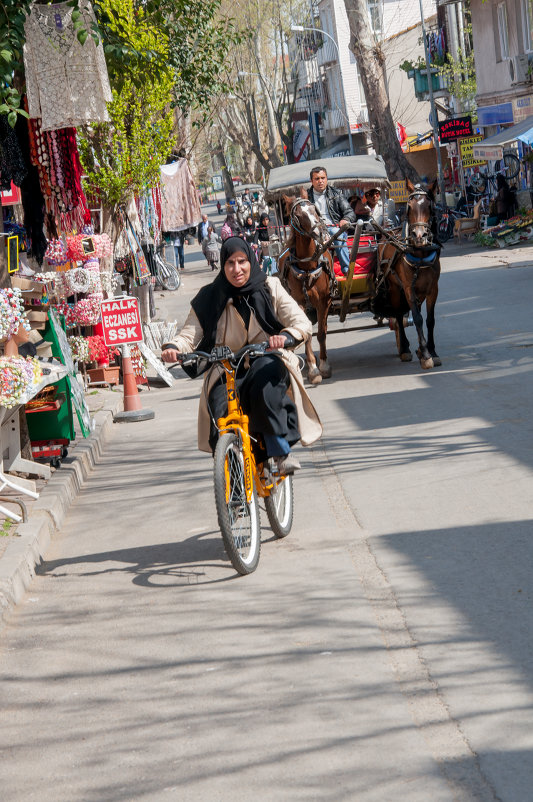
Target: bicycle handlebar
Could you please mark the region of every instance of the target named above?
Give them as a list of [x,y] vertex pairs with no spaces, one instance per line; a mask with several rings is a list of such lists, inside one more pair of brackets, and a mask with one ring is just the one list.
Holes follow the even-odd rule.
[[[204,359],[212,364],[223,361],[229,361],[233,363],[237,363],[245,356],[256,357],[264,355],[269,347],[269,341],[253,344],[247,344],[236,352],[232,352],[228,346],[215,346],[210,353],[197,350],[189,353],[184,353],[178,354],[178,364],[185,365],[192,364],[200,359]],[[293,348],[299,343],[291,334],[284,333],[285,341],[284,348]]]

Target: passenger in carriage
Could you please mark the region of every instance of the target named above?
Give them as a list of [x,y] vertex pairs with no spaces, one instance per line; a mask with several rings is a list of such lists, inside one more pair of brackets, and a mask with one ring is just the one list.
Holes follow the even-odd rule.
[[[311,171],[310,175],[312,186],[308,191],[308,198],[313,203],[323,219],[331,235],[337,232],[339,228],[348,223],[355,224],[356,216],[349,203],[341,191],[328,185],[327,171],[322,167],[314,167]],[[350,254],[347,244],[347,235],[344,231],[333,244],[340,263],[342,272],[346,275],[349,271]]]

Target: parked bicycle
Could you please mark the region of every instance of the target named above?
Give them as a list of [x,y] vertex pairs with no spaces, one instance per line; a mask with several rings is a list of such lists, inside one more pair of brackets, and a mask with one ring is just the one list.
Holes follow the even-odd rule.
[[180,287],[181,281],[181,277],[176,267],[171,263],[164,259],[162,255],[157,251],[154,255],[156,287],[170,291],[175,291]]
[[467,216],[466,211],[459,211],[437,203],[435,206],[437,218],[438,235],[441,242],[445,242],[453,236],[455,223],[457,219],[463,218]]
[[475,173],[470,180],[470,186],[474,194],[478,196],[484,195],[487,191],[491,194],[496,194],[497,190],[496,179],[498,174],[503,175],[506,180],[511,180],[518,176],[520,168],[520,160],[513,152],[504,152],[502,159],[495,162],[493,173]]
[[[242,412],[235,377],[245,357],[251,359],[264,355],[268,347],[268,342],[258,344],[248,344],[234,354],[227,346],[216,346],[211,353],[197,351],[179,355],[179,363],[186,366],[205,359],[210,365],[218,364],[225,373],[228,411],[226,416],[214,421],[219,433],[214,455],[214,487],[217,516],[226,552],[235,570],[242,575],[252,573],[258,565],[261,544],[258,496],[264,498],[267,516],[275,536],[279,538],[287,537],[291,529],[293,518],[293,475],[280,475],[276,470],[275,461],[257,462],[250,433],[248,416]],[[286,334],[285,348],[295,346],[297,342]],[[281,357],[276,351],[268,351],[274,355]]]

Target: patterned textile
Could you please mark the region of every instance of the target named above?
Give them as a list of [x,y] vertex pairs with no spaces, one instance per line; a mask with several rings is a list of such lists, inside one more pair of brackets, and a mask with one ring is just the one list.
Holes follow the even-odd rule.
[[166,231],[176,231],[188,226],[196,226],[201,219],[201,211],[197,192],[187,159],[180,159],[172,164],[161,167],[162,200],[161,198],[162,219],[161,230]]
[[41,187],[46,203],[47,210],[59,219],[64,229],[78,228],[82,226],[87,210],[87,203],[81,183],[82,170],[76,140],[76,131],[72,128],[50,131],[43,131],[38,120],[32,118],[29,122],[31,155],[32,163],[38,168]]
[[[43,131],[72,127],[93,122],[109,122],[106,103],[111,101],[112,97],[102,44],[96,45],[90,33],[83,46],[78,40],[72,18],[73,8],[66,1],[49,5],[33,4],[25,22],[24,60],[29,112],[31,118],[41,118]],[[87,31],[91,31],[95,16],[89,0],[80,0],[79,7]]]
[[9,124],[7,119],[7,115],[2,114],[0,117],[0,190],[9,190],[11,185],[11,180],[16,186],[20,186],[27,173],[27,168],[24,161],[16,133]]

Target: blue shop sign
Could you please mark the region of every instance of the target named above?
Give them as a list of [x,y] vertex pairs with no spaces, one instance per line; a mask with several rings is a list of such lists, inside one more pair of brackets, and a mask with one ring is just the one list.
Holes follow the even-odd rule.
[[513,113],[512,102],[483,107],[478,107],[478,125],[485,127],[488,126],[509,123],[513,123]]

